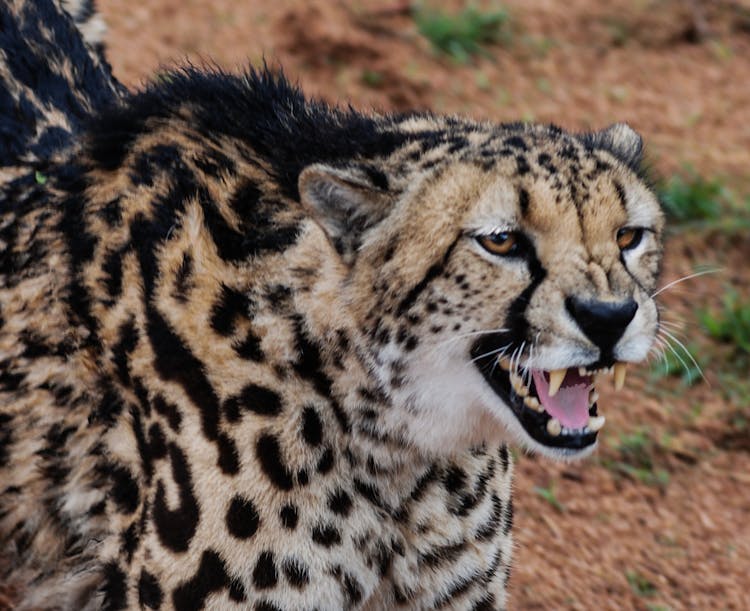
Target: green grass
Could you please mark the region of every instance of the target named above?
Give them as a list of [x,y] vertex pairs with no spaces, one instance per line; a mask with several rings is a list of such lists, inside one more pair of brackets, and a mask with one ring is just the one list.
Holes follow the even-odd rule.
[[656,486],[663,489],[669,484],[669,475],[666,470],[658,468],[654,460],[654,456],[659,450],[659,444],[654,441],[645,429],[639,429],[634,432],[621,434],[613,444],[619,455],[619,459],[604,459],[602,464],[614,472],[651,486]]
[[724,294],[721,307],[718,311],[706,310],[699,311],[699,320],[710,336],[717,340],[732,345],[737,352],[750,356],[750,301],[744,300],[734,288],[730,288]]
[[545,488],[546,487],[535,486],[533,490],[538,495],[552,505],[555,509],[561,513],[565,512],[566,510],[565,506],[557,499],[554,489],[554,485],[550,484],[550,486]]
[[730,193],[718,179],[706,179],[689,170],[686,177],[675,175],[659,188],[661,199],[668,217],[674,221],[681,222],[715,220],[719,220]]
[[657,186],[657,191],[670,223],[678,225],[679,230],[694,229],[734,233],[750,230],[750,198],[741,201],[734,192],[725,185],[721,179],[704,177],[689,169],[682,175],[676,175]]
[[624,573],[628,582],[628,583],[635,594],[641,597],[653,597],[657,592],[656,585],[637,571],[633,570],[629,570]]
[[509,15],[503,8],[486,12],[469,5],[457,13],[451,14],[439,9],[425,6],[417,6],[413,12],[413,18],[421,35],[428,39],[437,51],[448,55],[458,62],[466,63],[474,56],[481,54],[488,56],[485,46],[506,41],[509,36]]

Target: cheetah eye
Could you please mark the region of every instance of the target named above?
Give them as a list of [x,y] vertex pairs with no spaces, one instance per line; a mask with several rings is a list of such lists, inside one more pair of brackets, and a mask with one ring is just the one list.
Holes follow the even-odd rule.
[[482,247],[490,253],[494,255],[505,256],[516,256],[521,254],[522,246],[523,242],[522,237],[518,232],[506,231],[502,231],[487,235],[477,236],[477,240]]
[[617,231],[616,238],[617,243],[621,251],[635,248],[640,242],[643,236],[644,228],[623,227]]

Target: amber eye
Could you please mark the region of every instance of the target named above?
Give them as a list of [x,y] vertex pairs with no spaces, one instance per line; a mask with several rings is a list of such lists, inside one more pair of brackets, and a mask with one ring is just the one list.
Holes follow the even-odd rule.
[[616,240],[620,250],[625,250],[635,248],[641,241],[643,234],[643,228],[638,228],[625,227],[618,230],[616,236]]
[[491,254],[504,256],[509,255],[514,255],[518,254],[521,246],[521,241],[518,233],[514,232],[498,232],[488,235],[478,236],[477,239],[480,245]]

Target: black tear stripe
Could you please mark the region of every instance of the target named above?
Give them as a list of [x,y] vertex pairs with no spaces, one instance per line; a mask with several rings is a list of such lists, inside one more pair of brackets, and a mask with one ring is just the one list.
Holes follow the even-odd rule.
[[510,330],[502,334],[517,348],[521,343],[527,339],[529,324],[525,316],[526,309],[535,291],[545,278],[547,274],[546,270],[542,265],[536,254],[532,249],[528,256],[528,266],[531,279],[530,283],[510,305],[503,327]]
[[160,541],[171,550],[175,552],[185,552],[189,548],[189,544],[196,531],[200,515],[199,507],[193,489],[191,474],[184,454],[176,444],[170,442],[168,450],[171,463],[173,479],[179,489],[179,495],[180,503],[177,509],[171,510],[167,505],[165,488],[163,482],[158,480],[153,509],[153,518]]
[[398,305],[396,313],[399,317],[406,313],[414,303],[430,282],[440,275],[443,271],[452,253],[461,237],[460,234],[447,249],[441,261],[432,265],[428,270],[422,280],[410,290]]
[[206,599],[211,593],[218,592],[229,587],[231,581],[226,569],[225,564],[217,552],[209,549],[203,552],[200,565],[194,576],[174,590],[172,598],[174,606],[177,611],[198,611],[204,608]]

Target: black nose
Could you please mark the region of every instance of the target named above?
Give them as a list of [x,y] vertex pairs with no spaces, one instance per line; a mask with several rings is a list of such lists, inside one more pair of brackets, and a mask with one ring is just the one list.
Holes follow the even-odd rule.
[[610,357],[614,346],[624,333],[628,325],[632,320],[638,308],[638,304],[632,299],[618,303],[599,301],[584,301],[574,297],[567,297],[565,301],[566,308],[588,339],[601,349],[602,358]]

